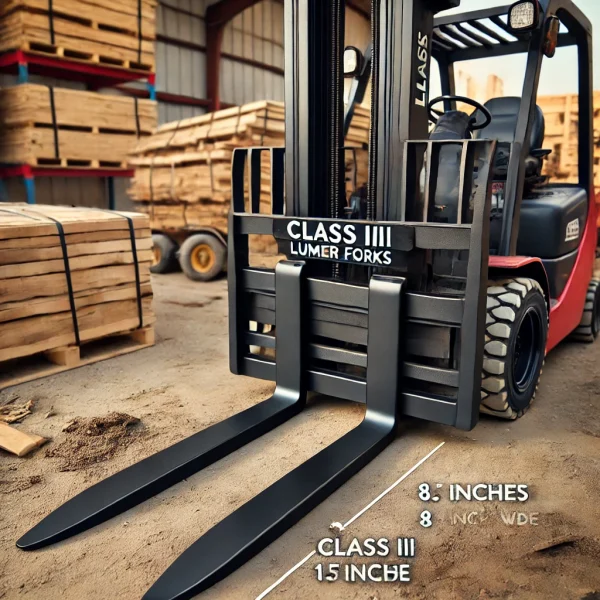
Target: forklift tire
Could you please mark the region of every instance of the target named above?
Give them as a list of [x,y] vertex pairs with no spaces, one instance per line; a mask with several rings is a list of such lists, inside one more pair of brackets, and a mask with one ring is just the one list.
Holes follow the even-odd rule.
[[160,274],[168,273],[177,269],[177,260],[176,256],[177,246],[168,236],[158,233],[152,234],[153,248],[153,257],[152,264],[150,268],[151,273]]
[[600,331],[600,281],[596,280],[592,280],[589,285],[584,310],[580,324],[570,337],[574,341],[586,343],[593,343],[596,339]]
[[542,288],[536,280],[525,278],[516,278],[499,281],[491,281],[488,286],[485,346],[481,390],[481,412],[501,418],[514,420],[520,417],[526,412],[535,396],[543,367],[548,331],[548,308]]
[[197,234],[188,238],[181,246],[179,254],[179,260],[182,270],[188,278],[194,281],[208,282],[216,278],[225,269],[226,253],[226,249],[222,242],[212,235],[208,234]]

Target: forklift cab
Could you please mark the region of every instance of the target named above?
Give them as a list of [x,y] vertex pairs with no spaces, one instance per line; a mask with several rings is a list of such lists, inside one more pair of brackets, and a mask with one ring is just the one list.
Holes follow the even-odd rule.
[[[288,0],[286,87],[286,149],[236,149],[233,161],[233,211],[230,228],[230,354],[232,372],[277,381],[280,373],[296,371],[280,351],[288,346],[278,319],[275,336],[246,332],[247,321],[275,327],[275,280],[249,265],[246,248],[248,234],[273,235],[287,259],[302,261],[309,282],[302,314],[308,314],[306,362],[308,390],[362,401],[368,396],[367,341],[373,339],[364,296],[375,276],[402,278],[409,309],[402,341],[405,360],[401,413],[469,428],[476,422],[480,404],[511,419],[521,415],[533,397],[536,376],[527,376],[522,391],[508,396],[520,399],[507,408],[505,388],[493,375],[510,371],[503,363],[482,378],[478,365],[498,362],[486,345],[489,338],[486,291],[496,280],[498,289],[511,278],[525,278],[542,293],[547,310],[554,309],[561,316],[550,321],[540,308],[535,340],[529,346],[551,348],[578,327],[587,290],[575,282],[577,301],[570,307],[569,281],[589,281],[591,269],[587,224],[594,209],[591,148],[592,116],[591,23],[571,0],[528,0],[467,13],[443,14],[459,6],[459,0],[372,0],[372,43],[363,56],[355,47],[345,48],[343,30],[344,2],[325,3]],[[545,118],[536,101],[542,61],[551,59],[556,49],[569,46],[578,49],[579,99],[579,183],[572,185],[552,183],[543,175]],[[484,103],[456,95],[455,66],[464,61],[520,55],[527,57],[521,96],[492,98]],[[344,138],[356,103],[363,100],[371,78],[371,121],[368,182],[361,193],[346,198],[344,179]],[[270,152],[272,176],[272,215],[257,214],[262,154]],[[432,57],[439,65],[442,97],[430,99]],[[343,76],[355,77],[349,101],[344,108]],[[273,361],[248,350],[248,346],[276,349]],[[461,318],[444,312],[456,301],[465,308]],[[531,357],[532,373],[540,370],[542,351]],[[499,390],[490,394],[483,388],[487,380]]]
[[[564,291],[576,260],[588,213],[588,200],[594,194],[590,181],[591,163],[590,86],[588,37],[590,33],[589,23],[572,3],[525,0],[514,4],[461,15],[439,16],[434,21],[432,54],[439,64],[442,96],[428,102],[431,121],[435,123],[429,139],[465,138],[496,140],[497,145],[492,172],[493,188],[490,233],[490,254],[500,256],[516,255],[539,257],[546,271],[551,299],[556,300]],[[579,183],[574,185],[554,183],[543,172],[544,162],[553,150],[544,147],[545,117],[536,100],[542,61],[551,61],[557,48],[576,46],[578,50],[579,98]],[[481,105],[472,99],[456,96],[455,67],[463,61],[510,55],[526,55],[526,66],[522,96],[491,98]],[[436,193],[435,204],[442,222],[451,222],[453,214],[451,207],[456,201],[449,189],[456,186],[446,182]],[[452,170],[457,172],[461,157],[448,149],[440,161],[440,168],[445,169],[449,178]],[[456,110],[457,101],[475,107],[470,114]]]

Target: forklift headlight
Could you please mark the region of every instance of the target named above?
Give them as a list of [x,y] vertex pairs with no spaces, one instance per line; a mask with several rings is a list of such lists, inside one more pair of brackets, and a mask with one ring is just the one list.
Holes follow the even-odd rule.
[[353,46],[347,46],[344,52],[344,77],[348,78],[352,78],[360,74],[362,68],[363,56],[360,50]]
[[521,0],[510,7],[508,15],[508,24],[511,30],[516,33],[529,31],[537,27],[539,20],[539,12],[540,12],[538,0]]

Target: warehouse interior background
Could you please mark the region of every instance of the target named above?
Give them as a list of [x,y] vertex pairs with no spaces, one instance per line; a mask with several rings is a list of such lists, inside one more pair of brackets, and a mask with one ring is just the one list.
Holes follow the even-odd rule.
[[[284,75],[283,2],[275,0],[160,0],[156,7],[156,94],[159,125],[204,114],[215,109],[241,105],[260,100],[283,101]],[[109,207],[105,180],[101,178],[56,177],[36,179],[36,202],[47,204],[77,204],[83,206]],[[365,49],[370,39],[370,0],[352,0],[347,11],[347,43]],[[17,202],[26,200],[23,182],[16,178],[5,179],[0,199]],[[144,84],[133,83],[97,90],[106,94],[134,94],[141,97],[149,97]],[[127,195],[128,179],[115,178],[115,209],[133,209]],[[28,81],[67,88],[86,89],[86,83],[32,75]],[[0,86],[11,86],[17,84],[17,76],[0,74]]]
[[[159,0],[156,5],[156,92],[158,123],[176,122],[222,108],[237,106],[260,100],[283,101],[284,69],[283,1],[276,0]],[[99,177],[62,177],[58,173],[51,177],[36,177],[36,203],[73,205],[132,210],[133,206],[128,197],[129,180],[124,177],[110,179]],[[517,95],[522,84],[523,59],[491,59],[465,64],[458,74],[458,91],[484,101],[493,95]],[[346,44],[366,48],[370,38],[370,0],[351,0],[347,3]],[[576,74],[569,68],[571,48],[562,56],[558,55],[565,77],[541,77],[540,94],[557,95],[575,94],[576,90]],[[0,178],[0,199],[18,203],[28,199],[23,180],[17,177]],[[96,90],[104,94],[118,94],[142,98],[150,96],[144,83],[133,82]],[[31,75],[28,81],[65,88],[89,89],[87,82],[52,78],[45,75]],[[600,26],[600,4],[593,0],[576,0],[595,25]],[[462,0],[460,11],[488,7],[488,0]],[[14,86],[18,81],[18,75],[0,73],[0,86]],[[436,76],[436,65],[432,65],[432,98],[439,88]],[[596,46],[595,74],[600,72],[600,49]],[[576,115],[564,127],[576,126]],[[489,79],[490,61],[495,74]],[[109,183],[112,187],[112,199],[108,189]],[[567,117],[561,116],[561,126]]]

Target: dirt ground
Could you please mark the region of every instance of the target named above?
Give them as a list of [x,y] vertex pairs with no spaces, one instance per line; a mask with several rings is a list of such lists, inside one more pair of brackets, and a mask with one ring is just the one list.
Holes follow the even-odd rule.
[[[295,419],[216,464],[119,517],[59,545],[30,553],[17,550],[14,543],[25,531],[54,508],[98,480],[189,435],[266,398],[273,385],[231,375],[228,370],[226,281],[199,286],[177,274],[155,278],[158,341],[155,347],[8,390],[0,394],[0,405],[18,394],[20,404],[35,398],[34,412],[16,427],[53,439],[50,443],[23,460],[0,452],[0,598],[54,600],[139,599],[166,567],[206,530],[271,483],[359,424],[365,407],[320,398]],[[522,421],[507,423],[484,418],[472,433],[406,419],[394,443],[336,493],[245,566],[202,595],[207,599],[254,599],[317,546],[333,521],[345,522],[444,440],[445,446],[350,527],[343,539],[416,537],[418,551],[412,567],[413,583],[318,583],[315,565],[344,561],[314,557],[270,593],[269,598],[384,600],[389,598],[444,599],[600,599],[600,343],[592,347],[564,344],[549,356],[536,403]],[[99,418],[115,411],[141,419],[139,424],[124,425],[126,438],[97,462],[84,461],[67,470],[60,450],[78,428],[62,429],[75,419]],[[532,497],[527,503],[451,503],[448,498],[449,483],[527,483]],[[504,525],[500,512],[538,513],[538,525]],[[424,504],[418,497],[418,485],[424,482],[442,485],[440,502]],[[425,529],[418,522],[424,508],[433,512],[433,527]],[[476,511],[475,524],[464,524],[451,516]],[[558,541],[565,535],[568,542],[541,552],[537,546]]]

